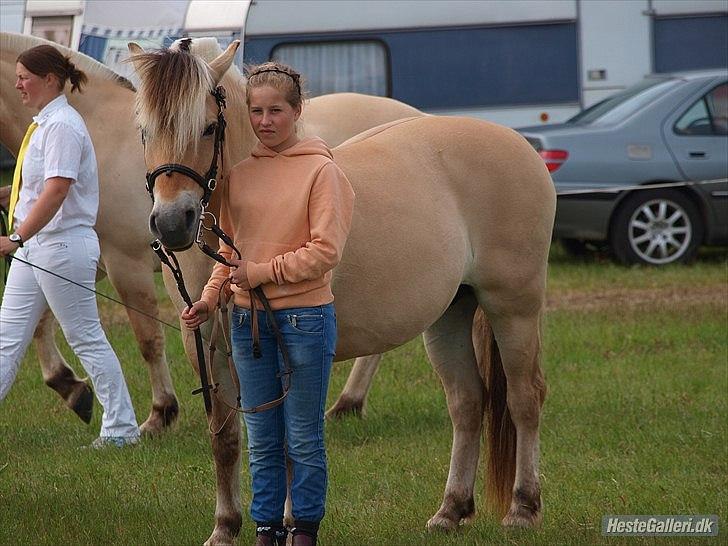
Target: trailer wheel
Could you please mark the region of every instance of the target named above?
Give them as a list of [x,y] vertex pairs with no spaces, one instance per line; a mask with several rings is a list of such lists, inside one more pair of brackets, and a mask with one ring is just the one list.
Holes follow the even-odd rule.
[[668,188],[658,190],[640,190],[627,197],[615,214],[610,237],[610,247],[617,260],[624,264],[633,264],[664,265],[672,263],[685,263],[694,259],[703,238],[704,228],[698,208],[690,199],[680,192]]

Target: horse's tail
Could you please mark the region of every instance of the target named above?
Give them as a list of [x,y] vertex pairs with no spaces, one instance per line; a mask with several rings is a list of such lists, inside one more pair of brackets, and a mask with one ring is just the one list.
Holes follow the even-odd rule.
[[492,328],[483,311],[480,307],[475,315],[473,325],[473,337],[480,373],[484,383],[485,395],[483,410],[484,423],[483,432],[487,446],[487,459],[485,473],[486,502],[492,512],[500,518],[506,514],[510,504],[516,469],[516,430],[507,405],[507,383],[499,350]]

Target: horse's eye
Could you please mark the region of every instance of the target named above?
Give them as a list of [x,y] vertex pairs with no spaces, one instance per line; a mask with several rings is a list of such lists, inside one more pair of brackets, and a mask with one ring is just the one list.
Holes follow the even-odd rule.
[[210,123],[206,128],[203,134],[203,136],[209,136],[213,134],[215,132],[217,124],[215,123]]

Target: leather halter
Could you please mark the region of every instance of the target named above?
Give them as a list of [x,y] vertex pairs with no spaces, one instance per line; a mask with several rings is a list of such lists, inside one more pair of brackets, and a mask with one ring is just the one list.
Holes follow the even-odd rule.
[[194,170],[184,165],[173,163],[164,164],[159,166],[152,171],[146,173],[146,189],[153,201],[155,180],[163,173],[169,176],[174,172],[182,174],[192,179],[203,189],[203,196],[200,203],[206,208],[217,184],[218,156],[224,161],[223,147],[225,136],[226,122],[223,111],[226,106],[226,97],[225,90],[222,86],[218,86],[210,92],[215,99],[218,108],[213,155],[210,166],[205,174],[201,175]]

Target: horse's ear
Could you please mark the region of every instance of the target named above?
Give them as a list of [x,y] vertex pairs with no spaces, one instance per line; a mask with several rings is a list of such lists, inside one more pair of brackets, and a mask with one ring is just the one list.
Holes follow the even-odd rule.
[[131,56],[134,56],[145,53],[142,47],[137,44],[138,43],[133,42],[129,42],[128,44],[128,48]]
[[227,48],[225,51],[212,61],[210,63],[210,67],[215,83],[218,84],[227,70],[229,69],[233,61],[236,52],[240,44],[240,40],[234,40]]
[[140,67],[139,66],[135,59],[137,56],[145,53],[144,49],[135,42],[128,42],[128,49],[130,54],[129,59],[134,65],[135,69],[138,71]]

